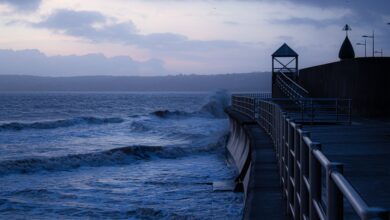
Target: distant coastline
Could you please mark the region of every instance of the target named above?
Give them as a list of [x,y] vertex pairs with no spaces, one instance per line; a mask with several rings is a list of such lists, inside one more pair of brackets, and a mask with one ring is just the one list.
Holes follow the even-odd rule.
[[49,77],[18,75],[0,75],[0,91],[4,92],[23,91],[135,91],[133,92],[161,91],[174,92],[172,91],[194,92],[213,91],[221,89],[238,92],[243,91],[271,91],[271,74],[267,72],[253,72],[251,73],[240,73],[209,75],[197,75],[193,74],[189,75],[148,76],[83,76],[61,77]]

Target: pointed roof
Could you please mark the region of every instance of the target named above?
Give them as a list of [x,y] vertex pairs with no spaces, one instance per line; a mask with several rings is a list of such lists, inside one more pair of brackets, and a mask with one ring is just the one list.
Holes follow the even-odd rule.
[[351,59],[355,57],[355,55],[353,47],[348,37],[347,35],[340,49],[339,54],[339,58],[342,60],[347,59]]
[[285,43],[281,46],[281,47],[272,54],[272,57],[298,57],[298,54],[293,50]]

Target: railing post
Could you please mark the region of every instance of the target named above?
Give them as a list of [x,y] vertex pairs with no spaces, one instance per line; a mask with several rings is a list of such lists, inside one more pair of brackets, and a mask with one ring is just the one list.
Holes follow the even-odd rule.
[[330,163],[326,168],[326,175],[327,197],[327,206],[326,204],[327,210],[326,212],[327,216],[327,220],[342,220],[343,218],[343,196],[342,192],[338,189],[337,185],[333,181],[331,176],[332,172],[338,172],[342,174],[343,172],[343,165],[339,163]]
[[304,141],[304,137],[309,137],[311,133],[300,130],[299,134],[300,136],[300,163],[301,167],[300,180],[301,204],[300,209],[301,216],[300,220],[303,220],[309,216],[309,192],[310,188],[307,188],[305,182],[305,178],[308,179],[309,177],[309,155],[310,153],[309,148]]
[[294,152],[294,209],[295,219],[299,219],[301,215],[300,209],[301,205],[301,186],[300,188],[301,183],[300,179],[301,175],[301,167],[298,165],[301,164],[301,153],[300,155],[301,149],[300,138],[300,134],[298,129],[301,128],[301,125],[296,124],[294,130],[294,148],[293,146]]
[[317,143],[312,143],[309,147],[309,163],[310,195],[309,212],[310,220],[319,220],[319,219],[315,206],[314,202],[316,202],[320,203],[321,197],[321,166],[320,164],[315,157],[313,153],[314,150],[321,150],[321,144]]
[[283,174],[283,182],[284,186],[283,193],[286,197],[287,199],[287,196],[285,192],[287,192],[287,169],[288,169],[286,164],[288,159],[287,160],[287,156],[288,132],[288,122],[286,116],[284,116],[283,119],[283,143],[282,147],[283,155],[283,162],[282,166]]
[[294,158],[292,154],[294,141],[294,129],[290,120],[286,120],[288,121],[287,127],[288,125],[288,138],[287,151],[287,155],[288,163],[287,161],[288,166],[287,173],[288,171],[287,180],[287,212],[293,214],[291,208],[293,208],[294,202],[294,188],[292,180],[293,180],[294,176]]

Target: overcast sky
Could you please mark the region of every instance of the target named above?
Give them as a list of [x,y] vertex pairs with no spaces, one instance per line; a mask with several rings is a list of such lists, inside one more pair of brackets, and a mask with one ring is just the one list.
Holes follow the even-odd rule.
[[[364,47],[356,47],[356,42],[365,42],[361,35],[370,34],[375,30],[376,50],[383,50],[386,56],[390,55],[390,9],[390,0],[292,0],[288,1],[276,0],[241,1],[225,0],[105,0],[0,0],[0,74],[20,74],[54,76],[87,75],[156,75],[184,73],[213,74],[238,72],[269,71],[271,67],[271,54],[284,42],[291,46],[300,56],[300,66],[305,67],[338,60],[338,50],[346,34],[341,29],[347,22],[353,30],[349,34],[357,56],[364,56]],[[372,41],[368,38],[367,47],[369,53],[372,49]]]

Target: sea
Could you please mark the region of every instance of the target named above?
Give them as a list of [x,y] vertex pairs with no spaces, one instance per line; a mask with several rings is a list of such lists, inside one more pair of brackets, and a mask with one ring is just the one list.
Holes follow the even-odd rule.
[[226,158],[225,146],[228,135],[229,122],[223,110],[229,103],[229,95],[225,90],[207,93],[178,93],[158,92],[138,93],[106,92],[36,92],[0,93],[0,219],[240,219],[243,211],[243,194],[227,190],[213,190],[213,182],[230,182],[234,180],[236,171]]

